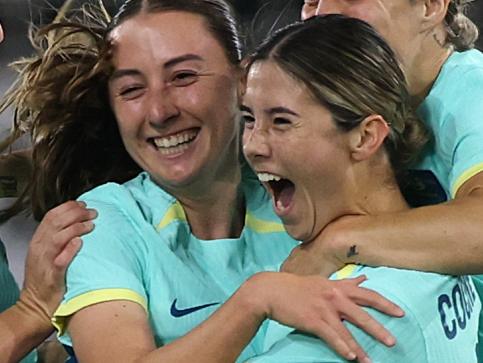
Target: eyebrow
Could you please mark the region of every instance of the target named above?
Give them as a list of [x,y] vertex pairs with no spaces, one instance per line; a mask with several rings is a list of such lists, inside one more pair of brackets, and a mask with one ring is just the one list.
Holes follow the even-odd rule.
[[284,113],[292,115],[298,117],[300,117],[301,116],[297,113],[285,107],[280,106],[278,107],[270,108],[264,111],[267,113],[271,115],[280,113]]
[[172,59],[168,61],[164,64],[164,68],[168,68],[172,67],[177,64],[187,61],[192,61],[190,60],[199,61],[205,61],[203,60],[205,59],[198,55],[194,54],[184,54],[186,55],[179,56]]
[[[164,64],[163,68],[169,68],[183,62],[192,60],[197,61],[205,61],[201,56],[194,54],[186,54],[181,56],[173,58]],[[115,70],[108,80],[113,81],[125,76],[138,76],[142,73],[135,69],[118,69],[120,70]]]
[[119,70],[115,70],[109,78],[109,82],[110,80],[111,82],[117,79],[121,78],[125,76],[138,76],[142,74],[138,71],[134,69],[121,69]]
[[[285,107],[281,107],[277,107],[266,109],[265,112],[266,113],[270,115],[282,113],[289,114],[297,117],[301,116],[297,113]],[[252,113],[252,111],[249,107],[244,105],[240,105],[240,110],[243,111]]]

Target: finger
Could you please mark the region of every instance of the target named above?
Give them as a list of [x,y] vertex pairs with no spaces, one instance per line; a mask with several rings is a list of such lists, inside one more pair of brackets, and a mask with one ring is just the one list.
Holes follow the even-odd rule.
[[[343,337],[334,329],[328,324],[323,322],[312,327],[307,329],[307,332],[311,333],[317,336],[321,339],[341,356],[348,360],[353,360],[357,358],[357,354],[349,345]],[[343,325],[339,320],[338,324]]]
[[391,316],[400,317],[404,316],[404,311],[396,304],[386,298],[377,292],[367,288],[361,287],[357,289],[350,292],[349,295],[355,303],[359,305],[373,308],[381,312]]
[[75,237],[69,242],[59,254],[55,257],[54,261],[54,265],[59,268],[63,273],[67,267],[78,252],[82,245],[82,241],[80,237]]
[[[55,234],[53,247],[58,250],[63,249],[66,244],[76,237],[79,237],[86,234],[90,232],[94,229],[94,223],[91,221],[87,221],[83,222],[77,223],[71,225],[66,228]],[[53,252],[56,254],[58,252]]]
[[86,208],[75,202],[71,204],[67,205],[60,209],[54,209],[49,212],[46,219],[44,223],[46,223],[53,227],[56,230],[61,230],[65,228],[74,223],[86,221],[94,219],[97,215],[97,212],[95,210]]
[[332,316],[324,316],[328,324],[333,327],[335,332],[344,340],[349,347],[351,351],[355,353],[357,358],[358,362],[371,362],[367,354],[364,350],[355,339],[352,334],[349,330],[343,323],[340,317],[336,315]]
[[357,326],[376,339],[387,346],[392,347],[396,342],[396,340],[388,330],[367,312],[358,306],[349,301],[350,308],[344,308],[340,310],[343,315],[342,318],[348,321]]
[[348,278],[344,280],[338,280],[341,281],[346,281],[351,283],[352,284],[359,285],[368,279],[366,275],[361,275],[353,278]]

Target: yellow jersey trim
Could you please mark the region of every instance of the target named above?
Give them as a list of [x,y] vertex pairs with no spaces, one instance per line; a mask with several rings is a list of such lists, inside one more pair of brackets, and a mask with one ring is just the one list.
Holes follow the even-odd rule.
[[477,174],[483,171],[483,163],[480,163],[470,168],[461,174],[457,179],[454,185],[453,189],[451,193],[451,197],[454,198],[456,195],[460,187],[467,181]]
[[[257,218],[248,212],[245,219],[245,226],[249,228],[258,233],[268,233],[285,232],[284,226],[280,223],[262,220]],[[167,226],[171,223],[175,221],[187,221],[185,213],[182,207],[179,202],[176,202],[168,209],[165,215],[156,227],[156,229],[158,232]]]
[[163,218],[159,223],[156,228],[158,232],[174,221],[186,221],[187,219],[184,211],[182,207],[177,200],[167,211]]
[[258,233],[270,233],[285,232],[285,228],[284,228],[283,224],[269,221],[262,220],[255,217],[251,214],[247,213],[245,220],[245,226],[250,229]]
[[347,264],[341,269],[336,272],[336,279],[338,280],[348,278],[352,276],[355,271],[357,267],[357,265],[355,264]]
[[125,300],[134,302],[140,304],[147,312],[147,302],[142,296],[132,290],[126,289],[102,289],[88,292],[75,297],[67,302],[60,305],[55,312],[51,322],[58,332],[58,336],[64,335],[65,331],[66,319],[73,314],[85,307],[99,303],[120,300]]

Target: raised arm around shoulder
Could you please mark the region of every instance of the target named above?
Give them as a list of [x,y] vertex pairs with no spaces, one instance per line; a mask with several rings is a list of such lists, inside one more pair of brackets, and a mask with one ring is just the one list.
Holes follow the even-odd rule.
[[467,180],[458,190],[454,199],[442,204],[415,208],[403,212],[369,216],[351,216],[332,222],[313,242],[294,251],[283,267],[285,271],[302,274],[321,273],[328,275],[347,263],[356,263],[374,266],[387,266],[458,275],[463,274],[483,274],[483,172],[479,172]]

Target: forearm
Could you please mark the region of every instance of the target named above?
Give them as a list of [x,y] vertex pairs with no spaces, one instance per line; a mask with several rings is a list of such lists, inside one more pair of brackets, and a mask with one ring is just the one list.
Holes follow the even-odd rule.
[[208,319],[183,337],[149,354],[142,362],[166,362],[189,363],[193,362],[204,363],[226,363],[235,361],[256,333],[265,316],[256,312],[255,304],[245,292],[244,288],[241,288],[221,307]]
[[459,198],[443,204],[412,209],[402,212],[376,216],[372,216],[359,228],[352,239],[349,232],[348,238],[341,239],[336,243],[337,255],[346,262],[352,261],[357,263],[378,266],[382,265],[403,268],[422,270],[450,274],[464,274],[483,273],[483,198],[481,194]]
[[30,304],[20,299],[15,305],[0,314],[0,343],[0,354],[2,363],[17,362],[42,342],[53,332],[53,328],[50,323],[50,319]]
[[[125,301],[114,301],[92,305],[85,308],[74,314],[68,323],[68,327],[78,359],[82,363],[91,362],[110,361],[131,363],[135,362],[218,363],[226,363],[235,361],[257,331],[266,316],[257,294],[258,285],[252,283],[253,278],[243,284],[237,292],[204,322],[185,335],[166,345],[156,348],[146,311],[137,303]],[[94,331],[91,326],[97,326]]]

